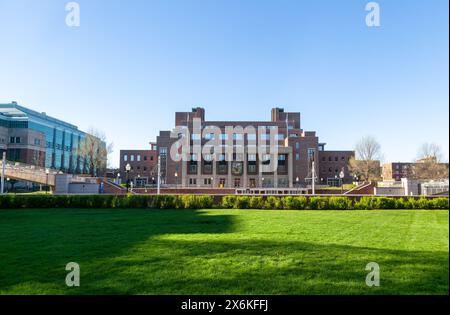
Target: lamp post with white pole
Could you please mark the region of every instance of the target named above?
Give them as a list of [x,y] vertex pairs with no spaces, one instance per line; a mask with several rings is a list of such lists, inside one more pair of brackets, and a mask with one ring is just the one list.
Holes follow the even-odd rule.
[[48,179],[50,171],[48,168],[45,170],[46,178],[46,194],[48,194],[49,188],[48,183]]
[[126,173],[126,184],[127,194],[129,191],[129,183],[130,185],[129,178],[129,173],[131,170],[131,166],[128,162],[125,167]]
[[345,176],[344,170],[341,170],[340,175],[339,173],[341,188],[341,194],[343,194],[343,180]]

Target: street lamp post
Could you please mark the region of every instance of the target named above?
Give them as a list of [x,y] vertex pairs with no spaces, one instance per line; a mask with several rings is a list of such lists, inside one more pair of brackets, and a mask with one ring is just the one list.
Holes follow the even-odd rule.
[[296,177],[296,187],[298,191],[299,185],[299,177]]
[[175,177],[176,189],[178,189],[178,174],[176,171],[174,175]]
[[121,176],[119,172],[117,175],[117,184],[120,185],[120,176]]
[[48,189],[49,191],[48,182],[49,172],[50,172],[48,168],[45,170],[46,178],[46,194],[48,194]]
[[343,194],[343,180],[345,176],[345,174],[343,170],[341,170],[340,175],[339,173],[341,188],[341,194]]
[[129,192],[129,188],[130,182],[129,177],[129,173],[131,170],[131,166],[128,162],[126,166],[125,165],[126,175],[126,185],[127,193]]
[[211,188],[214,188],[214,177],[209,178],[211,179]]
[[264,187],[264,182],[265,178],[263,176],[261,179],[261,186]]

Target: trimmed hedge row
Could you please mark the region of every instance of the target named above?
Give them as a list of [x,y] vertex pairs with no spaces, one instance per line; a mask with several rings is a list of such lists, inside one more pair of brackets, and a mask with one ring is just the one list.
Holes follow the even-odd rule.
[[226,208],[243,209],[267,209],[308,210],[351,210],[355,209],[360,210],[385,209],[449,209],[449,198],[439,198],[427,199],[422,197],[418,199],[414,198],[364,197],[358,200],[347,197],[324,197],[316,196],[308,198],[303,196],[292,196],[282,197],[268,196],[267,198],[252,196],[225,196],[222,200],[222,207]]
[[214,201],[213,196],[185,195],[176,196],[174,195],[131,195],[125,196],[103,195],[39,195],[31,196],[15,195],[0,196],[0,209],[31,208],[139,208],[162,209],[207,209],[213,207]]
[[2,195],[0,199],[0,209],[31,208],[139,208],[162,209],[202,209],[217,208],[240,209],[261,209],[314,210],[349,210],[358,209],[362,210],[381,209],[449,209],[449,198],[435,198],[431,199],[417,198],[363,197],[358,200],[353,198],[336,196],[324,197],[287,196],[283,197],[270,196],[266,197],[256,196],[224,196],[221,200],[216,202],[213,196],[191,195],[131,195],[125,196],[103,195]]

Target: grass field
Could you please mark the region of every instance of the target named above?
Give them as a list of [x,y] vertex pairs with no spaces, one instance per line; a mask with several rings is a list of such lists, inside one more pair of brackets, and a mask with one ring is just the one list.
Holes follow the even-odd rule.
[[[46,210],[0,210],[0,294],[448,294],[449,258],[449,211],[412,210],[352,211],[184,210],[117,210],[50,209]],[[65,265],[72,260],[81,266],[81,287],[67,287]],[[368,287],[365,283],[366,274],[365,265],[374,261],[380,265],[381,282],[379,287]]]

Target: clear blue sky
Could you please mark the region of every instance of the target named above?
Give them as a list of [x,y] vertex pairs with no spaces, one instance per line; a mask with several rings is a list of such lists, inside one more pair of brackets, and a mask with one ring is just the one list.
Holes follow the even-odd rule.
[[270,108],[278,106],[290,111],[301,111],[303,128],[317,131],[321,141],[328,142],[328,149],[352,149],[356,141],[364,135],[374,135],[381,144],[386,161],[413,160],[420,144],[427,141],[439,143],[443,147],[447,160],[449,148],[449,83],[448,0],[421,1],[401,0],[378,1],[381,8],[381,28],[368,28],[365,23],[365,1],[354,0],[328,1],[201,0],[121,1],[79,0],[81,11],[81,27],[71,29],[65,25],[65,0],[0,0],[0,103],[15,100],[23,105],[73,123],[85,130],[93,126],[105,132],[114,145],[113,164],[117,165],[119,150],[125,148],[146,148],[160,130],[168,130],[174,126],[174,111],[190,110],[192,106],[204,106],[208,120],[266,120],[270,118]]

